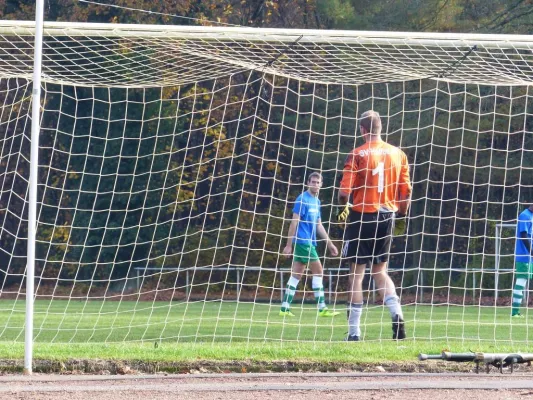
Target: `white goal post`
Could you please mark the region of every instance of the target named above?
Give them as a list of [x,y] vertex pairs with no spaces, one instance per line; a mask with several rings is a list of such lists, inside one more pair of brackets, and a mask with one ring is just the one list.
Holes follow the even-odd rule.
[[[382,114],[383,139],[404,149],[409,160],[414,193],[406,236],[394,239],[389,269],[404,308],[409,337],[418,340],[445,340],[529,343],[527,322],[519,326],[509,324],[512,268],[502,267],[502,229],[512,226],[524,204],[533,199],[533,40],[532,36],[163,26],[46,22],[42,31],[41,120],[38,166],[30,162],[30,136],[35,22],[0,20],[0,321],[0,341],[23,340],[24,324],[19,318],[26,293],[29,203],[36,209],[34,341],[51,343],[175,341],[179,342],[340,341],[344,338],[348,275],[346,260],[330,256],[319,242],[319,255],[326,271],[324,285],[330,308],[344,311],[334,321],[315,318],[310,276],[301,280],[294,302],[298,317],[290,321],[278,318],[279,301],[291,262],[281,255],[295,198],[305,190],[305,178],[313,171],[321,171],[325,181],[320,193],[323,223],[338,247],[342,244],[343,228],[336,220],[338,187],[346,155],[361,142],[357,127],[361,113],[372,108]],[[390,340],[390,318],[368,276],[365,280],[365,317],[362,322],[364,340]],[[29,195],[29,167],[37,169],[36,202]]]

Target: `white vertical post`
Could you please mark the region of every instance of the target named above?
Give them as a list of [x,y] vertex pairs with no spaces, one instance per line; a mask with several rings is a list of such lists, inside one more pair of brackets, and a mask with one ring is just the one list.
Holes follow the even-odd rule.
[[476,273],[475,268],[472,272],[473,277],[472,290],[472,296],[475,302],[476,288]]
[[501,241],[501,232],[499,224],[496,224],[495,229],[495,254],[495,292],[494,296],[495,300],[495,306],[497,306],[499,287],[499,272],[501,244],[500,239]]
[[43,31],[44,9],[44,0],[36,0],[34,56],[33,75],[31,141],[29,196],[28,238],[27,245],[26,288],[25,340],[24,374],[32,374],[33,338],[33,320],[34,298],[35,260],[35,244],[37,221],[36,222],[37,200],[38,158],[40,123],[41,91],[41,70]]
[[284,293],[284,285],[283,272],[284,271],[280,270],[280,286],[281,290],[280,291],[281,300],[283,303]]
[[328,299],[328,303],[330,303],[331,305],[332,289],[332,285],[333,277],[332,272],[333,271],[329,270],[329,282],[328,286],[329,290]]
[[420,279],[419,278],[420,292],[420,303],[423,304],[424,290],[424,278],[423,269],[420,269],[419,275]]
[[[236,272],[237,282],[236,286],[237,290],[237,301],[241,300],[240,299],[240,297],[242,286],[240,283],[240,273],[239,268],[240,267],[236,266]],[[231,268],[230,266],[229,268]],[[243,273],[244,275],[244,272]]]

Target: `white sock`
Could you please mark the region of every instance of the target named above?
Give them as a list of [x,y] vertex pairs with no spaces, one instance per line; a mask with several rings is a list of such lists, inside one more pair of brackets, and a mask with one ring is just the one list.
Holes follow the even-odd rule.
[[397,314],[402,320],[403,318],[403,314],[399,300],[399,297],[395,294],[391,295],[389,295],[384,298],[384,303],[389,309],[392,320]]
[[297,288],[299,281],[299,279],[291,275],[287,284],[287,285],[292,287]]
[[348,318],[348,325],[349,329],[348,334],[351,336],[355,335],[360,337],[361,333],[360,326],[360,319],[361,319],[363,303],[348,303],[348,308],[349,306],[348,313],[349,313]]

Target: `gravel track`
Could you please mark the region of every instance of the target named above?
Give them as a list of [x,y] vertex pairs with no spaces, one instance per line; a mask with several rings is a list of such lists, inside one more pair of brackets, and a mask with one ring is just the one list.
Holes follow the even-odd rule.
[[36,374],[31,376],[11,375],[0,376],[0,399],[55,399],[62,398],[91,400],[176,399],[216,399],[223,400],[288,399],[294,400],[305,399],[376,399],[451,400],[458,399],[479,400],[519,399],[533,397],[533,374],[501,374],[494,372],[489,374],[453,373],[427,374],[395,373],[302,373],[226,374],[142,375],[109,376],[87,375],[58,375]]

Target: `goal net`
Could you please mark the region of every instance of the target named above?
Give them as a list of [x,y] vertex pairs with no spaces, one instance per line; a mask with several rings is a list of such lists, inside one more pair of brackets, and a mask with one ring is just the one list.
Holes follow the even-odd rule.
[[[345,337],[348,272],[346,261],[328,254],[322,242],[317,248],[324,267],[325,298],[330,309],[343,312],[333,319],[318,318],[309,274],[302,278],[293,302],[294,318],[279,317],[280,302],[290,273],[290,260],[282,256],[295,198],[305,190],[306,177],[314,170],[323,173],[324,185],[320,193],[322,223],[340,250],[344,228],[336,222],[336,200],[344,159],[361,142],[357,118],[370,108],[382,114],[384,140],[402,148],[408,156],[414,190],[406,235],[393,240],[389,270],[404,308],[408,337],[417,340],[466,340],[521,343],[531,340],[530,317],[516,322],[509,317],[514,275],[514,225],[518,215],[533,198],[533,128],[532,124],[533,38],[520,36],[461,35],[162,26],[45,23],[43,46],[41,131],[39,144],[34,341],[64,343],[141,341],[218,342],[241,341],[341,341]],[[34,23],[3,21],[0,30],[0,341],[24,340],[24,316]],[[361,326],[365,341],[391,340],[390,316],[368,275],[364,282],[365,303]],[[527,292],[521,313],[527,315]]]

